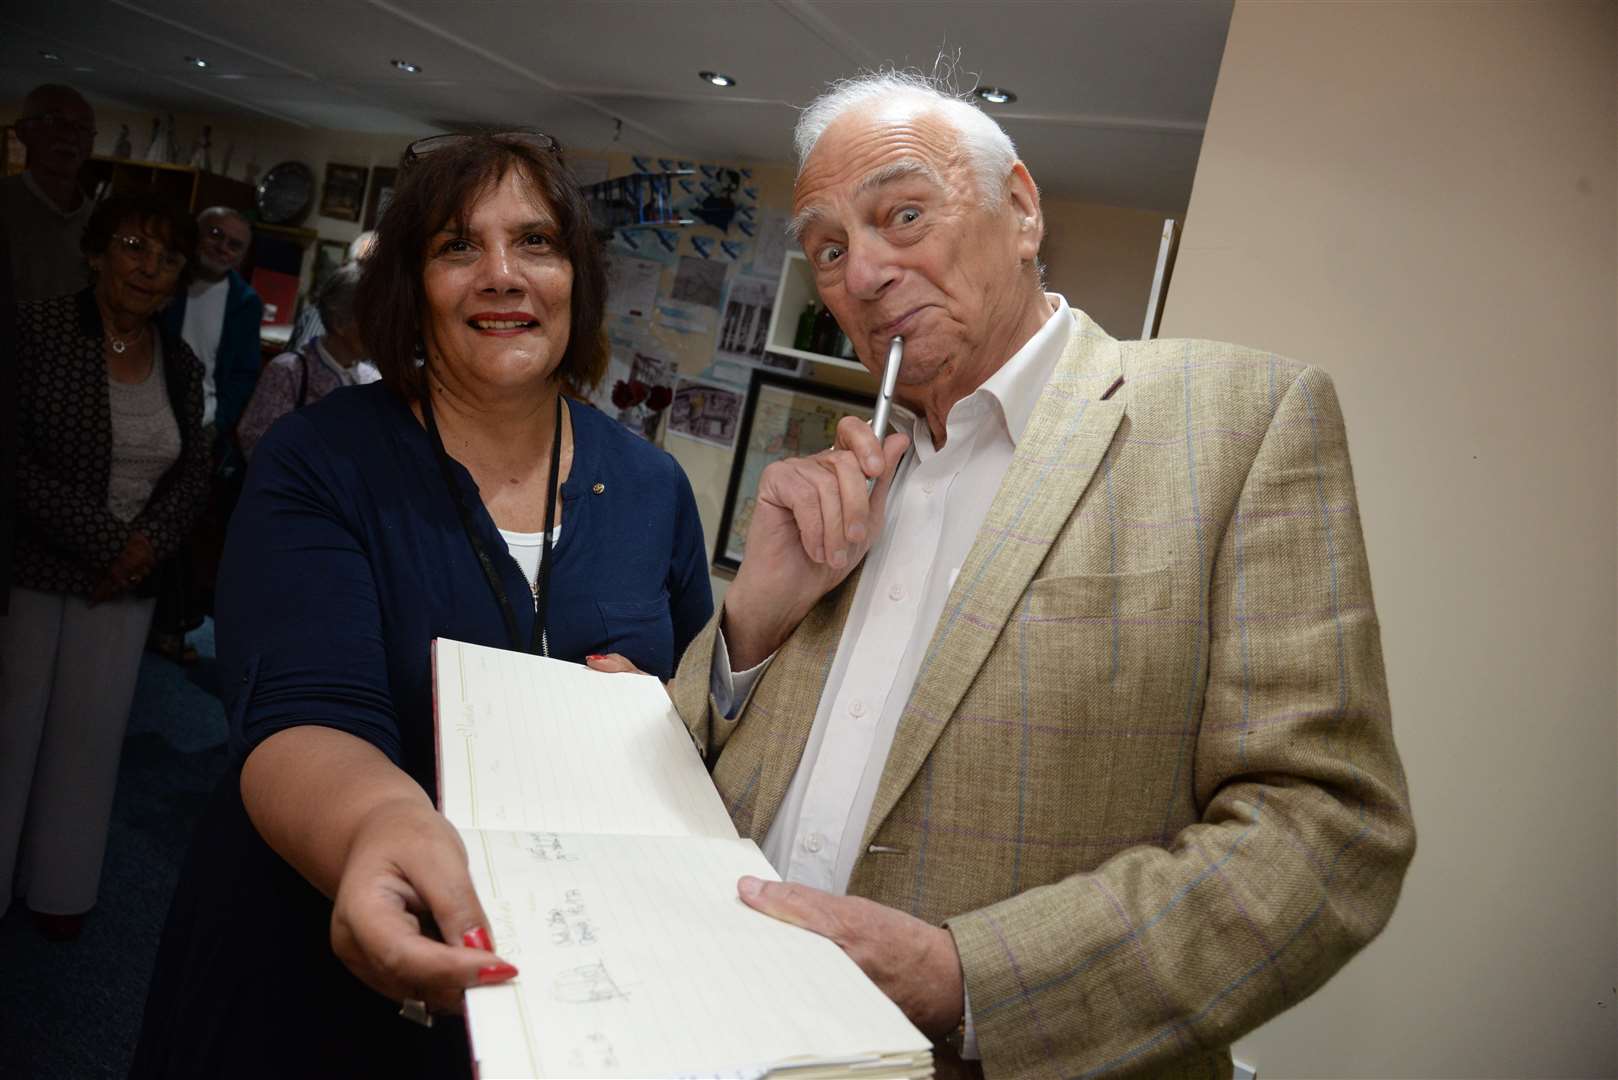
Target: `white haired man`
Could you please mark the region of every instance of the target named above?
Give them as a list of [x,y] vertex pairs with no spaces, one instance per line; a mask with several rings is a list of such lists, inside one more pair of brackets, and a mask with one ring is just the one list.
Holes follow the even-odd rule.
[[1118,342],[1040,283],[1041,208],[1036,185],[1003,132],[979,111],[914,79],[886,74],[841,85],[802,116],[793,224],[825,301],[874,373],[895,334],[905,338],[898,399],[911,410],[881,442],[861,421],[844,418],[833,451],[771,465],[762,476],[743,563],[715,619],[687,652],[671,691],[740,830],[758,841],[787,884],[740,881],[744,902],[836,940],[926,1033],[948,1039],[988,1075],[1230,1075],[1230,1042],[1314,990],[1385,925],[1415,844],[1401,766],[1393,743],[1379,641],[1341,418],[1329,378],[1317,370],[1245,348],[1203,341]]
[[35,87],[25,98],[15,129],[28,154],[23,173],[0,180],[0,228],[8,237],[16,301],[45,299],[77,291],[89,284],[88,269],[79,244],[93,205],[80,186],[79,172],[91,153],[96,132],[94,110],[78,91],[66,85],[48,84]]

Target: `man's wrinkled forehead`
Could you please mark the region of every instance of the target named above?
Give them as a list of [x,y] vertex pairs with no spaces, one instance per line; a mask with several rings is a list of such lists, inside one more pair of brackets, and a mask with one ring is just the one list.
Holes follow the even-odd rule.
[[948,174],[958,157],[959,135],[943,117],[915,107],[897,106],[846,113],[827,128],[805,162],[794,189],[794,215],[787,229],[795,240],[810,226],[827,218],[835,201],[855,202],[881,188],[916,178],[942,189],[948,188]]

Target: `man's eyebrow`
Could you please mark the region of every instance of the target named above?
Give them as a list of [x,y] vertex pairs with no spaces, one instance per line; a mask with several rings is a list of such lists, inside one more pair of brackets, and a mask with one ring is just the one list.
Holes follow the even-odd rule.
[[[879,187],[912,177],[920,177],[939,187],[944,187],[942,178],[932,166],[917,158],[909,158],[891,162],[874,170],[861,179],[854,191],[855,199]],[[825,216],[825,211],[819,206],[812,205],[803,209],[790,220],[787,227],[788,236],[795,242],[800,241],[803,233],[812,224]]]

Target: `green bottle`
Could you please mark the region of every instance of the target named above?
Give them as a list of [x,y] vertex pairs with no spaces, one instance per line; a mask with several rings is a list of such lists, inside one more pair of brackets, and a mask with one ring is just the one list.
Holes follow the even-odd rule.
[[811,301],[805,308],[797,321],[793,345],[794,349],[800,351],[810,351],[814,333],[817,314],[817,305]]

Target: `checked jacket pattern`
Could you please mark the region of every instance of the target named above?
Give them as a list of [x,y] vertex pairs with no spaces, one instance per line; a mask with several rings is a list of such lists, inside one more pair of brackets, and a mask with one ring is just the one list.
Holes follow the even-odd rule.
[[[1321,371],[1239,346],[1192,340],[1119,342],[1077,311],[1075,331],[956,581],[901,719],[848,890],[950,929],[958,946],[987,1077],[1230,1076],[1229,1043],[1311,993],[1379,932],[1391,914],[1415,843],[1403,773],[1394,744],[1380,642],[1342,418],[1330,379]],[[853,576],[821,602],[782,647],[734,722],[716,713],[707,692],[717,615],[688,650],[671,690],[740,832],[762,842],[797,767],[855,588]]]

